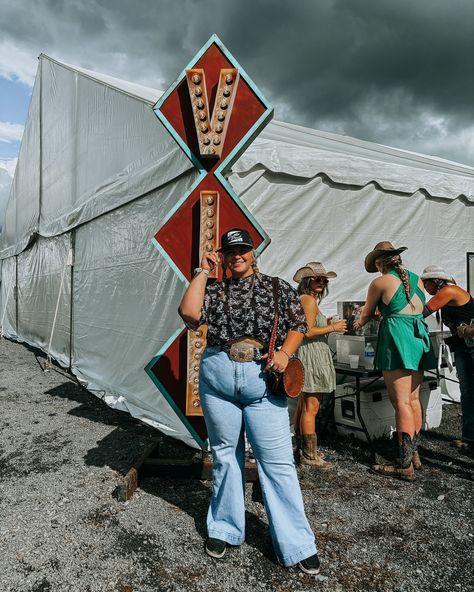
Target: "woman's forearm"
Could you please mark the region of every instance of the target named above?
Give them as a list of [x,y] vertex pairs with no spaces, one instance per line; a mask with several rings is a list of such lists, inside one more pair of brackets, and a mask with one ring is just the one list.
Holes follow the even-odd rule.
[[425,318],[433,314],[433,311],[426,305],[425,305],[422,312],[423,318]]
[[333,332],[336,330],[332,324],[329,324],[325,326],[312,327],[305,335],[308,338],[310,338],[328,334]]
[[303,339],[304,334],[297,331],[289,330],[281,349],[283,351],[290,357],[294,354],[300,345]]
[[359,327],[363,327],[373,316],[374,315],[365,314],[363,312],[358,320],[358,323]]
[[193,277],[181,301],[178,311],[180,315],[186,323],[192,325],[198,323],[201,317],[201,312],[203,304],[208,275],[203,272],[200,272]]

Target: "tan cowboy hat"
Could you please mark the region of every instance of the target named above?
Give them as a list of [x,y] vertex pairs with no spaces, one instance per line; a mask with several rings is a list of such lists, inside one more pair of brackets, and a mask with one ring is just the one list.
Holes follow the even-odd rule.
[[338,277],[336,273],[332,271],[327,272],[321,262],[308,262],[305,266],[298,269],[293,277],[294,281],[299,284],[304,278],[311,277],[320,277],[333,278]]
[[375,266],[375,260],[382,256],[386,256],[395,255],[399,254],[407,249],[407,247],[402,247],[396,248],[388,241],[383,241],[376,244],[374,248],[371,252],[367,254],[364,264],[367,272],[372,273],[377,272],[377,268]]

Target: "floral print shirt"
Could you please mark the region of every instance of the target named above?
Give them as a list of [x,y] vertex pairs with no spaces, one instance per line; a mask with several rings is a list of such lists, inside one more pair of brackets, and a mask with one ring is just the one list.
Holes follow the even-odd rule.
[[[253,275],[239,279],[227,279],[224,283],[218,282],[207,285],[202,310],[202,315],[199,323],[208,325],[207,341],[209,346],[220,346],[243,337],[251,337],[268,345],[272,331],[275,313],[272,281],[272,277],[263,274]],[[296,291],[284,280],[278,278],[279,294],[279,319],[277,331],[276,346],[281,346],[290,330],[304,333],[308,331],[305,315]]]

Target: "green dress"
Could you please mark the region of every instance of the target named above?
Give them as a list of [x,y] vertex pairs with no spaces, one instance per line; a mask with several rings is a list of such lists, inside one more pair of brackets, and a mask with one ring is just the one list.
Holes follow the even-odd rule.
[[[436,361],[430,339],[428,327],[421,314],[398,314],[408,303],[402,282],[390,301],[387,305],[380,299],[378,307],[383,318],[380,324],[375,359],[375,369],[383,370],[407,369],[411,370],[432,369],[436,367]],[[419,277],[408,270],[410,289],[410,298],[417,294],[424,306],[425,302],[424,292],[418,286]],[[399,277],[397,271],[391,270],[389,274]]]

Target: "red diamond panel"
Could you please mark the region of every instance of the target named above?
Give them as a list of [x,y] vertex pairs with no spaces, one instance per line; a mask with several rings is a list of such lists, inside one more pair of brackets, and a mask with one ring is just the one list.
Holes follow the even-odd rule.
[[[233,109],[229,124],[222,154],[220,159],[204,159],[200,158],[193,116],[186,79],[182,81],[161,106],[160,110],[208,172],[223,161],[261,116],[266,111],[265,107],[242,77],[239,81]],[[209,99],[209,106],[212,112],[221,68],[230,68],[234,66],[214,43],[206,52],[192,67],[199,68],[204,68],[206,76],[206,86]]]
[[[159,358],[156,363],[152,366],[151,371],[165,388],[168,393],[172,393],[174,403],[176,404],[184,417],[186,414],[186,382],[185,378],[187,374],[187,331],[183,330],[169,347],[164,355]],[[207,432],[205,422],[202,416],[188,416],[186,419],[204,442],[207,437]]]
[[232,198],[213,175],[207,175],[181,206],[156,234],[155,238],[163,247],[169,256],[187,279],[191,280],[194,268],[198,267],[200,262],[200,254],[196,246],[199,242],[200,218],[200,190],[219,190],[220,209],[219,226],[219,235],[235,227],[247,229],[252,237],[256,249],[264,240]]

